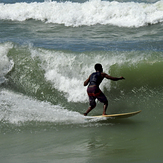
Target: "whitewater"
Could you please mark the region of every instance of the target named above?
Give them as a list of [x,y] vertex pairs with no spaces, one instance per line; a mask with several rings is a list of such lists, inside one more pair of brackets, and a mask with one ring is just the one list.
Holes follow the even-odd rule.
[[83,25],[89,26],[98,24],[107,25],[113,25],[121,27],[138,27],[155,24],[163,22],[163,1],[159,1],[155,3],[151,3],[147,4],[148,3],[126,2],[120,2],[112,1],[114,2],[96,0],[93,0],[82,3],[68,1],[66,2],[58,2],[54,1],[50,2],[42,2],[36,3],[38,2],[28,3],[24,2],[20,3],[8,4],[0,3],[0,19],[2,20],[23,21],[31,19],[42,21],[48,23],[64,24],[66,26],[70,26],[74,27],[85,26]]

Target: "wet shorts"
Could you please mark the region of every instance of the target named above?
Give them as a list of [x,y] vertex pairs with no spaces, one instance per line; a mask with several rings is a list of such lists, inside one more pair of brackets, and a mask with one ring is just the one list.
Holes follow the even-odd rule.
[[97,86],[92,86],[94,87],[89,87],[88,86],[87,91],[89,98],[89,103],[91,107],[95,107],[96,105],[96,101],[95,100],[97,99],[102,103],[106,104],[108,101],[106,97],[103,93]]

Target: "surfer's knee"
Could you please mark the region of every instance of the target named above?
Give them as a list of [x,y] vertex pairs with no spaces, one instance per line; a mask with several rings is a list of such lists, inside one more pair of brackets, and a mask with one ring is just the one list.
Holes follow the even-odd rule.
[[95,100],[91,100],[89,101],[91,109],[94,109],[96,107],[96,103]]
[[104,103],[104,105],[108,106],[108,101],[107,99]]
[[92,110],[93,109],[96,107],[96,103],[94,103],[90,106]]

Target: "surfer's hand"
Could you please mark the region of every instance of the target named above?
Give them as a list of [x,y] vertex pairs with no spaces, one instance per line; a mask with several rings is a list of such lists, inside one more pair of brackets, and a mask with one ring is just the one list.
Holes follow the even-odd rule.
[[122,78],[122,80],[126,78],[122,77],[120,77],[121,80]]

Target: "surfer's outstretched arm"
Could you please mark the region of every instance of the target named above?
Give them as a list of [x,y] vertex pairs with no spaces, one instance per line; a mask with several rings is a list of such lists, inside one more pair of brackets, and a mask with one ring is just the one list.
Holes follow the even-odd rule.
[[121,80],[126,78],[123,77],[113,77],[105,73],[101,73],[102,77],[115,81]]

